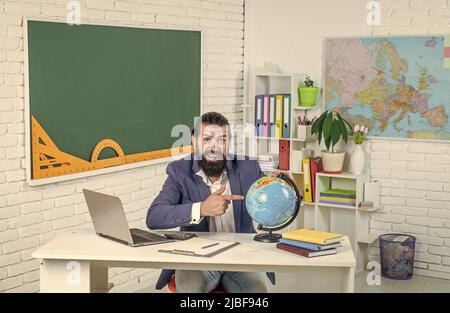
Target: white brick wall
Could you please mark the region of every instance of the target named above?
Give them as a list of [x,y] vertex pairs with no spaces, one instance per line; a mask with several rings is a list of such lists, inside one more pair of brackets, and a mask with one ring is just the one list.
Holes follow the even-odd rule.
[[[35,17],[65,21],[66,0],[28,0],[8,1],[0,0],[0,291],[17,291],[34,292],[39,290],[38,263],[29,256],[38,246],[47,242],[57,234],[74,227],[91,225],[81,192],[82,188],[90,188],[120,196],[132,227],[145,227],[144,219],[147,208],[165,180],[165,165],[149,167],[32,188],[26,184],[24,174],[24,114],[22,17]],[[198,27],[204,31],[204,111],[216,110],[225,113],[232,123],[241,121],[243,53],[244,0],[124,0],[120,1],[106,0],[81,0],[82,22],[87,22],[144,26]],[[112,268],[109,272],[110,281],[118,285],[112,291],[131,291],[153,285],[160,270],[133,270]]]
[[[449,187],[450,175],[450,144],[412,141],[384,140],[370,140],[370,172],[373,177],[379,179],[382,185],[382,213],[373,214],[371,222],[371,232],[377,234],[389,232],[399,232],[412,234],[417,237],[416,258],[417,262],[415,273],[422,275],[450,279],[450,265],[448,256],[450,251],[450,231],[450,191]],[[446,34],[450,33],[450,0],[381,0],[382,14],[382,24],[372,30],[374,35],[389,35]],[[371,258],[377,258],[379,254],[378,248],[375,244],[371,250]]]

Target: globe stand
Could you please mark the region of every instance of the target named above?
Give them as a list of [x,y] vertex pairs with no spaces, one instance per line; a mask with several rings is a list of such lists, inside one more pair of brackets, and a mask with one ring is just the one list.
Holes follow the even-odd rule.
[[272,233],[272,230],[268,230],[270,231],[267,233],[258,234],[254,236],[254,240],[257,241],[267,243],[274,243],[279,242],[279,240],[281,237],[281,235]]

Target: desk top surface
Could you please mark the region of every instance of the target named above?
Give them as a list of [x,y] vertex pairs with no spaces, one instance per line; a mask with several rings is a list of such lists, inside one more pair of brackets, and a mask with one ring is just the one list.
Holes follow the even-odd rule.
[[173,242],[139,247],[132,247],[106,239],[95,234],[94,230],[77,229],[58,236],[39,248],[32,254],[32,258],[49,259],[103,261],[164,263],[181,263],[239,265],[256,265],[263,266],[276,264],[282,266],[296,266],[355,267],[356,261],[348,237],[344,237],[343,246],[339,248],[337,254],[333,255],[308,258],[275,248],[276,243],[263,243],[253,240],[254,234],[232,233],[196,233],[202,238],[236,241],[242,244],[212,257],[200,257],[162,253],[157,250],[162,249],[169,249]]

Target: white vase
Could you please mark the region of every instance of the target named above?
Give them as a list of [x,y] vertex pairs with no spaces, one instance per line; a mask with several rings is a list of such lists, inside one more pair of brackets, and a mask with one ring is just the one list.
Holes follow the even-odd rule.
[[366,159],[365,153],[362,147],[362,144],[356,144],[350,158],[349,168],[350,172],[356,175],[360,175],[363,171],[365,166],[365,157]]

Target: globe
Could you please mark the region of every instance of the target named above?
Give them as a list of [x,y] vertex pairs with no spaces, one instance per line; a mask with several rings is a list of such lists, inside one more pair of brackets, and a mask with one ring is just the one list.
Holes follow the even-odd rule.
[[277,242],[281,236],[277,234],[273,234],[272,231],[281,229],[287,226],[294,220],[298,213],[302,197],[299,193],[295,183],[283,174],[279,177],[263,177],[259,179],[250,186],[246,195],[246,205],[248,213],[255,222],[259,224],[258,229],[268,231],[268,234],[259,234],[255,236],[255,240],[266,242]]

